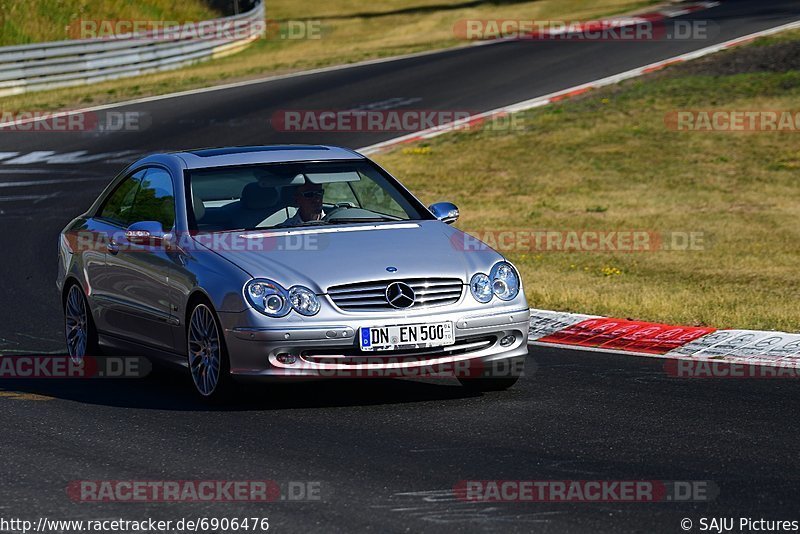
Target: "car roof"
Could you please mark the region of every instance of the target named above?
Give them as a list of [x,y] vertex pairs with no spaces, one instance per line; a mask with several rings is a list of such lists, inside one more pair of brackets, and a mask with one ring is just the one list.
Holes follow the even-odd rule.
[[224,166],[305,161],[315,161],[365,159],[362,155],[350,149],[327,145],[266,145],[264,146],[242,146],[199,149],[168,153],[164,155],[180,158],[188,169],[195,169]]

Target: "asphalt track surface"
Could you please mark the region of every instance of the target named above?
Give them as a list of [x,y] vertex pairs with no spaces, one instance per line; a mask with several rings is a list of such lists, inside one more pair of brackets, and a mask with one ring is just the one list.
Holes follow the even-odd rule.
[[[227,409],[210,409],[195,402],[184,377],[163,371],[141,381],[5,382],[0,385],[1,454],[0,517],[124,518],[268,515],[273,530],[359,530],[394,531],[447,529],[521,531],[680,531],[679,519],[712,516],[796,519],[800,476],[796,461],[798,386],[793,380],[683,380],[667,377],[661,361],[613,355],[534,349],[529,359],[527,376],[509,392],[470,397],[452,381],[369,380],[284,386],[246,392],[241,400]],[[125,163],[146,152],[209,146],[282,142],[332,143],[357,148],[394,137],[397,133],[281,133],[270,128],[269,119],[277,109],[344,109],[390,101],[405,101],[408,109],[484,111],[542,95],[767,28],[800,19],[800,6],[795,0],[733,1],[684,18],[713,21],[718,30],[712,39],[700,41],[602,42],[512,42],[474,47],[127,106],[116,110],[145,112],[152,122],[145,131],[122,133],[0,133],[0,155],[0,258],[3,304],[0,309],[0,353],[61,352],[61,311],[54,287],[57,233],[72,217],[84,210]],[[711,503],[599,504],[466,503],[452,496],[453,485],[466,479],[713,480],[721,492]],[[323,502],[259,504],[75,504],[64,493],[68,482],[83,479],[264,479],[323,482]],[[75,151],[84,161],[71,164],[52,159]]]

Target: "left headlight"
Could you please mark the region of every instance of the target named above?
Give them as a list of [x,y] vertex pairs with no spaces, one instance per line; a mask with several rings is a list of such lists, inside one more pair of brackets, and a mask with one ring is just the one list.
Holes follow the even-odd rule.
[[520,282],[519,277],[514,267],[509,262],[501,262],[494,265],[489,276],[493,293],[500,299],[506,301],[514,299],[518,295],[520,288]]
[[253,279],[245,285],[245,294],[249,303],[258,311],[272,317],[282,317],[286,315],[293,309],[302,315],[311,316],[319,312],[321,306],[318,298],[314,292],[303,286],[294,286],[288,290],[284,289],[280,284],[268,279]]

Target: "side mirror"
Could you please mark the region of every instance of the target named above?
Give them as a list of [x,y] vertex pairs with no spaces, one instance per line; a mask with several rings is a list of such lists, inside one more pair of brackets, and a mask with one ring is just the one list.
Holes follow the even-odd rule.
[[161,246],[165,235],[163,228],[160,222],[154,221],[143,221],[132,224],[125,230],[125,236],[128,241],[133,244],[148,246]]
[[457,221],[459,214],[458,207],[449,202],[440,202],[430,205],[429,209],[434,216],[439,220],[447,224],[451,224]]

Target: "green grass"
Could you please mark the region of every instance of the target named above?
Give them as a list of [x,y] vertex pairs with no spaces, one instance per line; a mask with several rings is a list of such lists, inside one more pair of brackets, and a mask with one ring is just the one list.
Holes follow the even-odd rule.
[[770,36],[758,39],[754,44],[756,46],[768,46],[774,44],[800,40],[800,30],[793,30],[789,31],[786,31]]
[[715,77],[688,73],[688,69],[674,68],[654,75],[597,91],[579,99],[522,113],[524,131],[481,130],[452,133],[377,156],[377,160],[427,202],[452,200],[461,208],[460,228],[481,235],[494,230],[644,230],[654,232],[701,232],[704,238],[703,250],[615,253],[512,250],[506,254],[521,270],[530,304],[534,307],[692,325],[798,331],[800,320],[795,306],[800,297],[800,264],[797,252],[800,239],[800,133],[712,133],[671,131],[665,127],[664,115],[678,109],[785,110],[800,111],[800,71]]
[[[499,18],[544,20],[569,20],[588,19],[640,9],[655,4],[658,0],[536,0],[474,4],[468,0],[387,0],[369,3],[353,0],[314,0],[300,2],[296,0],[276,0],[267,2],[267,18],[275,21],[306,20],[319,21],[319,39],[260,39],[241,53],[173,71],[84,86],[0,98],[0,107],[6,111],[67,109],[183,90],[267,75],[467,44],[456,38],[452,29],[457,20]],[[31,3],[26,0],[0,0],[0,5],[10,6],[0,26],[21,23],[31,25],[30,29],[23,31],[4,30],[3,37],[16,43],[25,35],[35,40],[50,31],[49,38],[59,38],[60,32],[74,19],[111,19],[159,18],[143,6],[152,6],[153,12],[173,5],[163,0],[149,0],[135,3],[143,14],[132,14],[122,9],[129,4],[124,0],[37,0],[36,5],[54,4],[62,7],[52,9],[52,20],[38,15],[26,23],[21,15]],[[164,18],[170,20],[195,20],[205,17],[164,11]],[[192,0],[187,6],[201,6],[199,0]],[[50,10],[37,7],[36,12]]]
[[210,8],[201,0],[184,0],[177,2],[170,0],[147,0],[133,2],[126,0],[0,0],[0,46],[63,40],[75,37],[74,29],[80,20],[170,20],[181,21],[204,20],[219,17],[219,13]]

